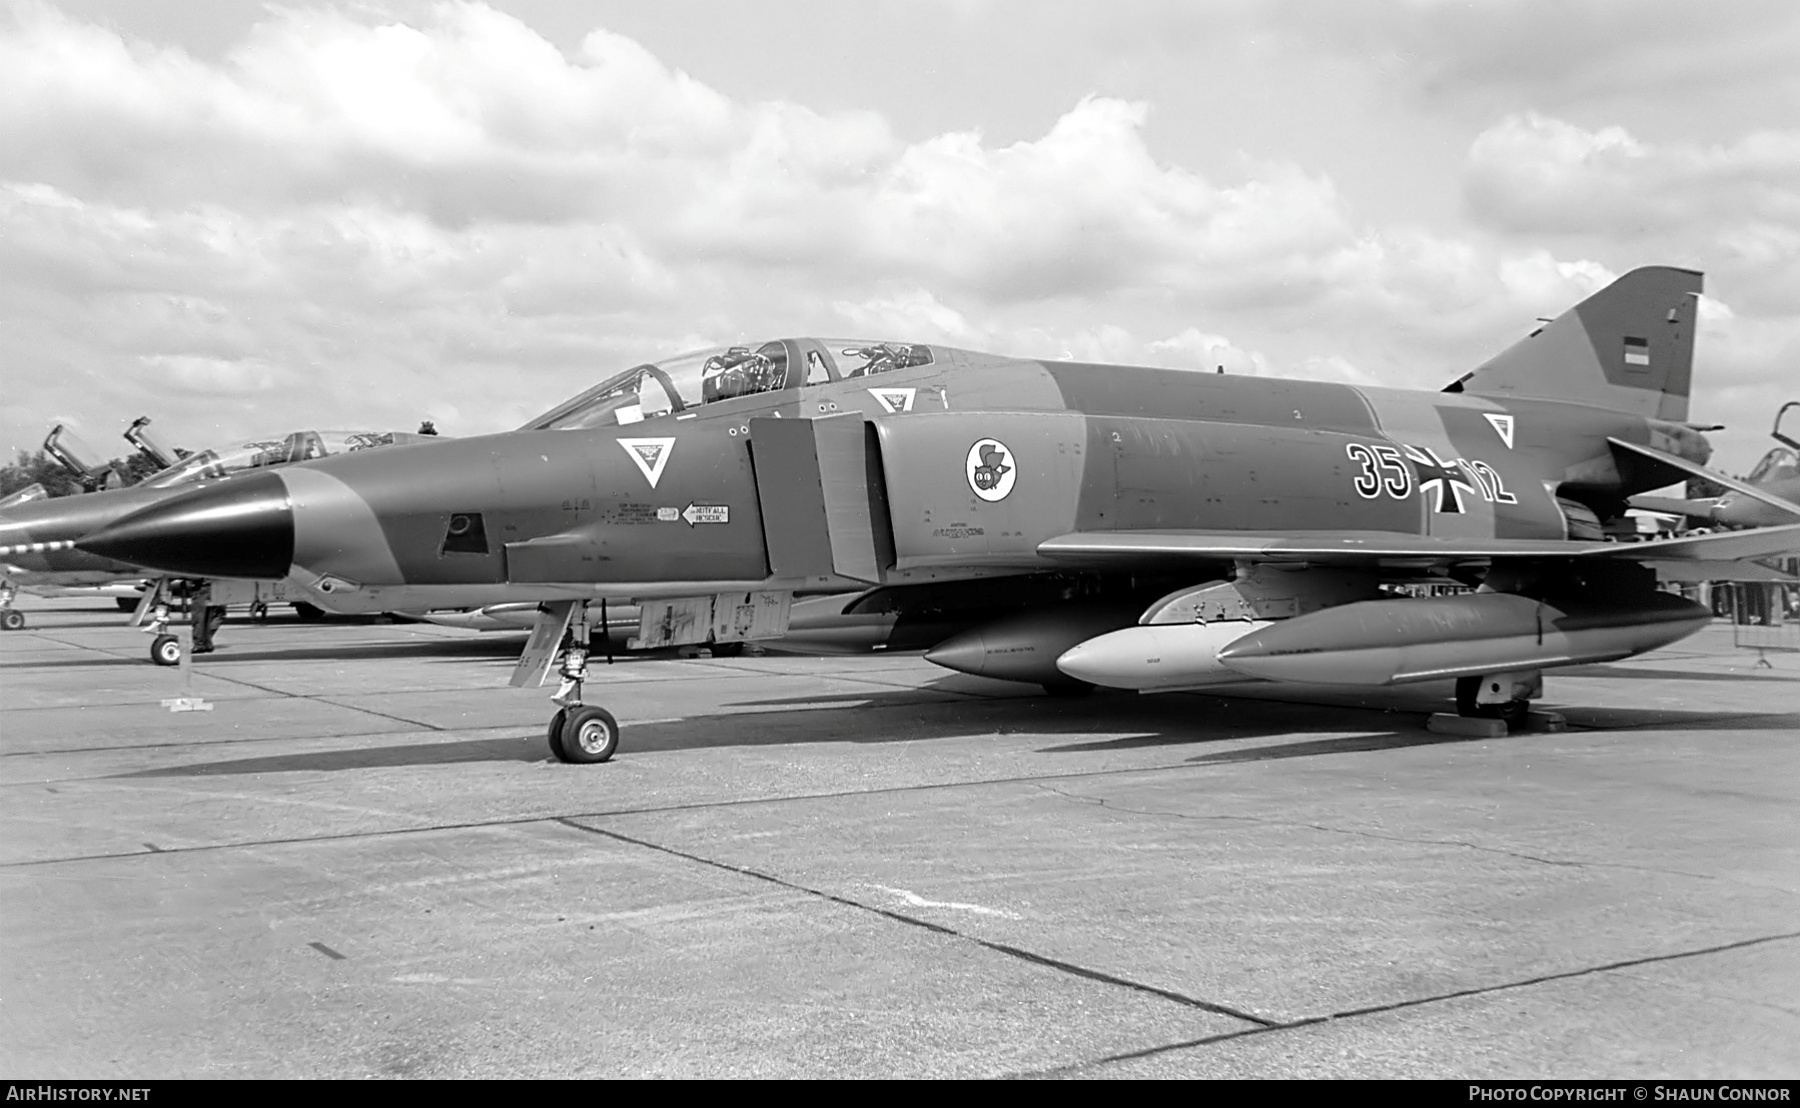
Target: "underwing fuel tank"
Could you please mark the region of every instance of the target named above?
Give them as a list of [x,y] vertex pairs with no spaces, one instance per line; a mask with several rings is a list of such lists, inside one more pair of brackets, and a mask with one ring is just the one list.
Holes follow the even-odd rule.
[[1058,657],[1078,643],[1135,622],[1143,604],[1076,604],[1054,606],[1005,616],[961,632],[931,648],[925,655],[926,660],[953,670],[990,678],[1048,685],[1066,685],[1069,677],[1057,667]]
[[1217,660],[1242,675],[1276,681],[1373,686],[1617,660],[1668,645],[1704,627],[1711,617],[1709,609],[1668,593],[1654,592],[1630,598],[1539,600],[1517,594],[1485,593],[1427,598],[1365,601],[1330,608],[1267,626],[1220,649]]
[[1218,659],[1219,651],[1237,640],[1274,624],[1267,621],[1231,620],[1208,623],[1162,624],[1130,627],[1093,638],[1070,648],[1057,659],[1057,667],[1068,676],[1097,685],[1150,692],[1190,689],[1207,685],[1244,681],[1244,675],[1225,666]]

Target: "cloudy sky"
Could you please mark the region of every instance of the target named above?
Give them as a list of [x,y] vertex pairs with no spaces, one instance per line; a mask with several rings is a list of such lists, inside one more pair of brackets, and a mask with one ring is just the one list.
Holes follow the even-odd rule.
[[411,428],[428,416],[450,435],[504,430],[627,363],[718,342],[795,333],[921,339],[1024,355],[1108,360],[1437,388],[1629,268],[1669,263],[1707,271],[1692,418],[1729,424],[1714,436],[1720,466],[1741,473],[1762,453],[1774,408],[1800,396],[1800,12],[1790,0],[1392,0],[1095,0],[627,0],[255,5],[237,0],[0,0],[0,449],[34,449],[51,423],[66,420],[107,449],[140,413],[187,447],[300,426]]

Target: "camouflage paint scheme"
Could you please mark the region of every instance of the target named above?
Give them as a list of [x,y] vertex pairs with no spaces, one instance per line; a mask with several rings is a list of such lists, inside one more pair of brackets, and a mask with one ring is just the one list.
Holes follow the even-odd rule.
[[[930,345],[791,338],[688,355],[626,371],[511,433],[320,460],[239,478],[144,509],[82,544],[85,549],[184,575],[283,576],[333,610],[401,610],[562,601],[564,623],[586,635],[582,601],[675,602],[746,591],[876,591],[805,618],[812,641],[841,644],[859,628],[890,628],[900,639],[949,634],[927,656],[956,668],[1055,685],[1072,647],[1137,623],[1295,619],[1231,653],[1204,637],[1202,669],[1230,658],[1296,673],[1308,667],[1305,627],[1320,609],[1354,604],[1429,646],[1439,620],[1458,625],[1459,680],[1500,677],[1482,694],[1517,706],[1541,687],[1532,650],[1548,617],[1563,620],[1571,647],[1542,665],[1633,654],[1690,633],[1708,617],[1697,605],[1653,595],[1657,577],[1769,579],[1770,571],[1747,560],[1800,548],[1800,526],[1636,544],[1599,541],[1632,496],[1704,470],[1711,446],[1687,418],[1700,273],[1657,266],[1633,271],[1439,392],[1013,358]],[[1380,602],[1377,586],[1424,577],[1536,598],[1534,626],[1483,639],[1484,613],[1517,614],[1491,599]],[[564,673],[570,732],[550,745],[573,760],[605,761],[617,740],[616,724],[580,704],[581,651]],[[554,628],[541,621],[518,672],[554,657]],[[1336,673],[1367,672],[1369,643],[1334,646]],[[1201,587],[1235,575],[1226,595]],[[1459,684],[1459,710],[1478,706]]]
[[[1438,561],[1484,562],[1513,552],[1485,540],[1566,542],[1579,534],[1582,504],[1598,519],[1617,514],[1630,494],[1667,484],[1680,474],[1608,442],[1616,438],[1703,464],[1711,448],[1683,423],[1690,370],[1698,274],[1676,269],[1641,269],[1441,393],[1137,367],[1030,361],[930,345],[928,363],[832,380],[719,400],[622,425],[518,432],[434,444],[324,459],[254,479],[292,506],[292,549],[274,551],[267,570],[292,572],[330,608],[377,610],[477,605],[560,596],[637,599],[730,587],[843,588],[1114,565],[1118,558],[1044,549],[1059,537],[1134,533],[1377,534],[1451,543]],[[780,421],[811,428],[825,474],[850,484],[841,501],[860,501],[870,550],[861,560],[830,551],[832,525],[820,522],[818,477],[785,448],[756,457]],[[1587,404],[1512,395],[1507,370],[1534,341],[1576,364],[1566,372]],[[982,442],[1003,468],[1004,495],[976,489]],[[484,541],[476,548],[446,543],[453,516],[479,517]],[[819,353],[819,340],[777,340],[792,365]],[[1628,364],[1633,349],[1648,349],[1648,365]],[[1632,316],[1613,301],[1649,304]]]

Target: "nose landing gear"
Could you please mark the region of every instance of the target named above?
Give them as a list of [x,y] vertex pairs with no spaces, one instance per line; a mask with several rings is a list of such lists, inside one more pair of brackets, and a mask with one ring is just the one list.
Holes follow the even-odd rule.
[[154,598],[149,621],[142,631],[154,636],[148,652],[153,663],[160,666],[175,666],[180,663],[182,652],[179,639],[168,631],[171,620],[170,604],[162,591],[163,586],[160,582],[155,586],[159,591]]
[[584,604],[577,602],[565,633],[559,687],[552,700],[562,706],[551,718],[547,731],[548,745],[553,756],[561,761],[577,764],[595,764],[609,761],[618,750],[621,730],[615,718],[603,708],[582,704],[582,688],[586,675],[590,629]]

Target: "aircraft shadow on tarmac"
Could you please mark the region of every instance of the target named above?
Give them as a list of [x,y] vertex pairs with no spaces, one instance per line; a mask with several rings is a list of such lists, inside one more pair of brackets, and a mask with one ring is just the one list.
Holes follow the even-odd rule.
[[[1447,684],[1440,700],[1425,685],[1368,697],[1363,705],[1189,693],[1143,696],[1106,693],[1075,699],[1041,696],[983,696],[933,687],[936,682],[913,689],[789,698],[744,704],[844,704],[840,707],[723,712],[677,720],[637,723],[623,718],[622,759],[655,752],[816,742],[892,743],[1019,733],[1079,740],[1036,748],[1039,754],[1075,754],[1160,746],[1204,747],[1236,740],[1327,735],[1258,746],[1204,751],[1187,760],[1195,764],[1224,764],[1483,741],[1506,741],[1435,734],[1423,728],[1427,712],[1449,709]],[[540,723],[508,737],[398,744],[196,763],[117,775],[124,779],[350,770],[488,762],[542,762],[548,759]],[[1791,732],[1800,728],[1800,714],[1550,705],[1580,731],[1649,728]],[[1519,741],[1546,737],[1542,732],[1522,732],[1506,738]],[[967,680],[946,674],[945,683]]]
[[1592,677],[1612,679],[1675,681],[1742,682],[1766,682],[1771,681],[1800,682],[1800,677],[1754,670],[1755,661],[1746,655],[1740,660],[1747,669],[1737,672],[1701,671],[1685,671],[1643,668],[1626,665],[1614,665],[1600,664],[1565,668],[1554,671],[1554,677]]
[[[1356,741],[1403,745],[1444,740],[1423,731],[1416,713],[1410,717],[1404,733],[1395,730],[1396,715],[1387,712],[1329,710],[1331,722],[1322,725],[1320,707],[1267,701],[1233,702],[1222,707],[1215,698],[1177,694],[1148,698],[1125,694],[1101,694],[1077,700],[1039,696],[973,697],[920,696],[918,690],[869,695],[833,694],[831,700],[856,701],[853,706],[792,710],[726,712],[680,720],[635,724],[625,718],[623,757],[658,752],[721,747],[845,741],[870,744],[1023,733],[1074,736],[1127,732],[1114,740],[1041,748],[1039,753],[1065,753],[1152,744],[1193,745],[1319,730],[1359,730]],[[117,775],[130,778],[350,770],[479,762],[541,762],[549,758],[539,729],[506,738],[400,744],[195,763]],[[814,704],[829,698],[795,698]]]
[[[343,643],[317,646],[246,649],[233,644],[220,644],[216,652],[195,661],[196,672],[203,673],[210,668],[249,663],[298,661],[430,659],[504,662],[509,667],[516,659],[520,648],[518,642],[502,643],[475,639],[430,637],[369,643]],[[60,660],[55,659],[4,663],[6,669],[142,666],[150,664],[143,653],[135,651],[128,654]]]
[[266,649],[240,649],[222,643],[215,653],[195,663],[198,669],[250,662],[264,662],[397,659],[411,658],[457,660],[504,660],[509,667],[516,660],[520,650],[519,642],[491,642],[476,638],[449,638],[425,637],[366,643],[349,643],[302,647],[278,647]]
[[222,776],[283,772],[341,771],[483,762],[540,762],[548,756],[541,743],[527,743],[516,737],[439,743],[391,745],[191,764],[113,775],[113,779]]

